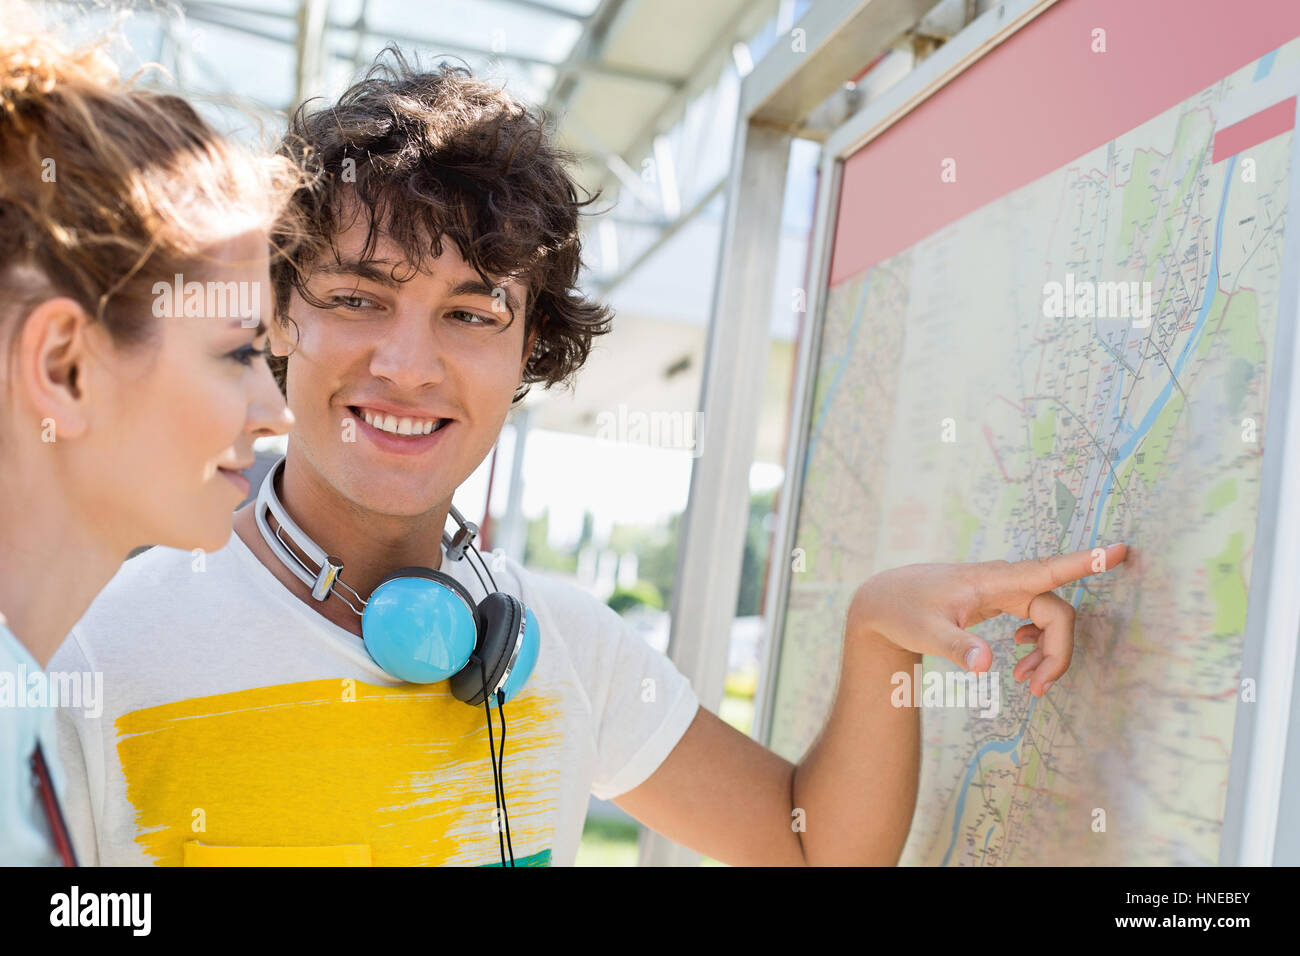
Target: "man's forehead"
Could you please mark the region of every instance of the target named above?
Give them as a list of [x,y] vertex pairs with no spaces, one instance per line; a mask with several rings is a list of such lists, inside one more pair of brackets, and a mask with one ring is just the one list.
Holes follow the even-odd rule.
[[[480,276],[461,254],[455,242],[444,236],[441,243],[441,254],[434,257],[431,242],[423,246],[430,251],[415,269],[405,249],[383,230],[382,224],[377,227],[373,238],[369,236],[369,225],[365,217],[357,216],[333,241],[334,254],[326,253],[320,265],[327,269],[349,268],[362,262],[382,268],[396,279],[403,280],[412,278],[418,273],[443,280],[448,285],[481,280]],[[492,285],[503,288],[512,299],[521,299],[526,291],[525,284],[515,277],[489,276]]]

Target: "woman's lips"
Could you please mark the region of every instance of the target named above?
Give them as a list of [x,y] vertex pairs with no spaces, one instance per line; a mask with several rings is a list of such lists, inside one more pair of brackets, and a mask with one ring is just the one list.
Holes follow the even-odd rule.
[[225,468],[219,466],[218,471],[231,482],[234,486],[240,490],[242,496],[247,497],[251,490],[251,484],[248,478],[239,471]]

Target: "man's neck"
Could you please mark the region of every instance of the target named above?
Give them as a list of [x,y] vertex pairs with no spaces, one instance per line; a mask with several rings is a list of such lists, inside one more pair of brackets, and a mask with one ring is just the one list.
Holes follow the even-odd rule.
[[[340,578],[365,599],[390,572],[405,566],[417,566],[440,570],[442,561],[442,538],[450,502],[435,511],[417,516],[392,516],[367,511],[340,494],[305,460],[290,450],[277,489],[281,504],[300,529],[328,554],[340,557],[344,566]],[[261,536],[255,521],[255,501],[236,512],[235,532],[266,567],[300,599],[334,623],[360,636],[360,617],[336,596],[321,602],[313,598],[308,587],[280,561]]]

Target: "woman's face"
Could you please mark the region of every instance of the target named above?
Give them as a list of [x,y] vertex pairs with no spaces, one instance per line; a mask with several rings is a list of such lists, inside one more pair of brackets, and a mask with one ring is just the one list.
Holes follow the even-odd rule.
[[254,231],[212,248],[201,272],[180,276],[181,298],[176,298],[176,276],[161,277],[153,287],[156,340],[138,349],[114,349],[100,326],[91,327],[104,336],[94,360],[102,362],[99,397],[88,410],[89,422],[79,454],[82,468],[96,468],[95,480],[87,486],[89,497],[98,499],[98,510],[130,546],[149,544],[210,551],[224,548],[231,532],[233,511],[249,492],[248,479],[239,473],[254,463],[254,438],[288,433],[294,421],[261,354],[271,303],[266,234]]

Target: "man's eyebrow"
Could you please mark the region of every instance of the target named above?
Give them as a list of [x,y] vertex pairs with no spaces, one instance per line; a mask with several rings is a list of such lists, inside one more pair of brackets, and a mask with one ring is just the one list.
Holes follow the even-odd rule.
[[367,259],[363,260],[345,260],[325,263],[318,267],[317,271],[322,274],[333,275],[354,276],[378,283],[390,288],[397,288],[401,283],[393,277],[393,269],[395,264],[387,260]]
[[[479,279],[467,279],[452,287],[449,292],[450,296],[465,295],[480,295],[496,299],[495,290]],[[513,302],[509,292],[502,286],[498,286],[505,292],[504,303],[513,321],[515,313]]]

